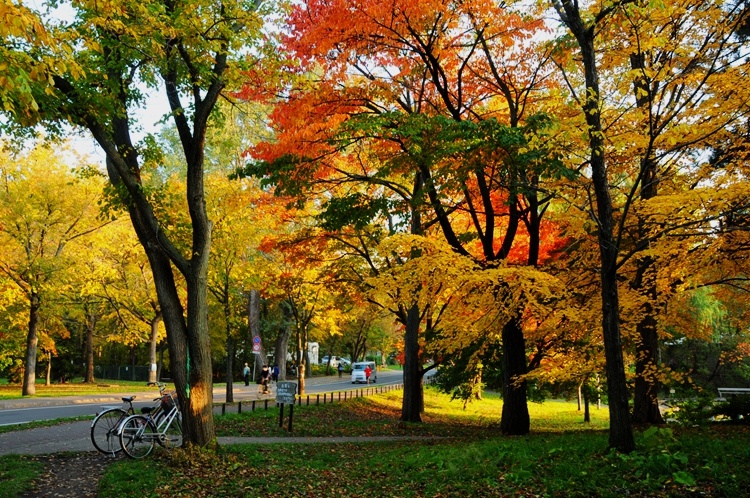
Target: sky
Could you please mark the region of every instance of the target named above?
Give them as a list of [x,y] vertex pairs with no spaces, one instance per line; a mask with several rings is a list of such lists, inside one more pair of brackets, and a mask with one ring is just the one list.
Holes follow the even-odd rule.
[[[164,90],[148,90],[142,87],[142,91],[146,94],[146,102],[143,107],[135,111],[133,115],[138,122],[139,129],[132,138],[136,144],[149,133],[156,133],[163,127],[159,123],[163,116],[169,112],[169,108]],[[69,138],[69,143],[76,153],[87,158],[92,162],[104,166],[106,156],[87,130],[72,131]],[[74,17],[74,11],[69,2],[62,1],[55,9],[50,11],[48,17],[65,21],[72,21]],[[24,5],[37,11],[45,17],[48,10],[48,2],[40,0],[22,0]]]

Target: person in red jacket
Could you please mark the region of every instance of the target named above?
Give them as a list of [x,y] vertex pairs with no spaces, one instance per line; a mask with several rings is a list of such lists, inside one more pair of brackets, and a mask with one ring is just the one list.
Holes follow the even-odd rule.
[[367,366],[365,369],[365,375],[367,383],[368,385],[369,383],[369,381],[372,370],[371,370],[370,366]]

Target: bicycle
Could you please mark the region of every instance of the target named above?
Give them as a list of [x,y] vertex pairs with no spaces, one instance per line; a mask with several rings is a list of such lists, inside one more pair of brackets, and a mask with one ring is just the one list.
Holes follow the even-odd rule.
[[150,454],[156,443],[168,449],[181,446],[182,442],[182,417],[175,391],[162,395],[157,411],[142,415],[130,415],[123,421],[119,427],[118,433],[120,445],[122,449],[128,457],[136,459],[144,458]]
[[[123,421],[128,417],[135,414],[135,410],[132,403],[136,396],[130,396],[121,398],[123,402],[128,404],[128,408],[116,407],[106,409],[98,413],[92,422],[90,429],[90,437],[94,446],[99,452],[110,455],[115,456],[122,451],[118,435],[118,430]],[[160,399],[164,392],[166,384],[160,383],[148,383],[147,386],[158,386],[160,391]],[[151,412],[157,407],[141,407],[141,413],[146,414]]]

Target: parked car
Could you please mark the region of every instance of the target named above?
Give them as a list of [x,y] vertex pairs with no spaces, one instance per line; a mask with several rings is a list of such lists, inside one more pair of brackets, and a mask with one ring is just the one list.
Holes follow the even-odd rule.
[[[330,360],[330,365],[333,369],[334,368],[338,367],[340,360],[340,358],[336,356],[332,356]],[[319,364],[324,365],[328,364],[329,360],[329,356],[324,356]]]
[[371,371],[370,378],[370,382],[374,383],[377,382],[377,368],[375,362],[356,362],[352,364],[351,379],[351,383],[366,383],[367,381],[365,370],[369,365]]

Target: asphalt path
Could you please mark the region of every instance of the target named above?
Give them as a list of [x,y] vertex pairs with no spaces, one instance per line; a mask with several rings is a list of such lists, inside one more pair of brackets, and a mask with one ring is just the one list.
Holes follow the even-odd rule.
[[[0,426],[20,424],[35,421],[52,420],[82,416],[94,416],[106,408],[123,406],[122,397],[135,395],[136,399],[133,404],[137,411],[146,406],[154,406],[154,400],[158,395],[158,391],[150,391],[91,396],[74,396],[55,398],[27,398],[16,400],[0,400]],[[341,381],[337,376],[309,378],[306,382],[306,393],[312,395],[365,388],[363,384],[353,385],[346,375]],[[264,399],[273,399],[273,393],[269,396],[258,396],[258,385],[252,384],[248,387],[240,383],[234,385],[233,394],[234,402]],[[378,383],[371,386],[397,384],[403,381],[401,371],[378,371]],[[226,399],[226,388],[214,388],[214,403],[223,403]]]
[[[15,454],[34,455],[67,452],[95,451],[90,440],[91,419],[42,428],[23,430],[0,434],[0,455]],[[25,420],[43,420],[74,416],[70,414],[77,413],[93,416],[97,411],[107,406],[120,406],[118,394],[107,397],[113,404],[101,399],[93,401],[87,397],[32,398],[24,401],[40,403],[46,406],[18,408],[7,408],[8,400],[3,401],[5,408],[0,404],[0,420],[8,420],[18,415]],[[347,380],[341,381],[336,377],[312,378],[306,383],[307,394],[314,395],[345,390],[363,389],[383,385],[398,384],[402,382],[402,373],[397,371],[384,371],[379,373],[378,383],[370,386],[360,385],[354,386]],[[255,438],[222,437],[218,438],[219,444],[232,444],[249,443],[262,444],[285,443],[348,442],[364,442],[394,439],[389,437],[354,437],[320,438],[287,437],[279,438]],[[248,387],[241,385],[235,392],[235,401],[243,401],[258,400],[257,387],[252,385]],[[221,410],[220,404],[226,394],[223,389],[215,389],[215,413]],[[143,393],[145,399],[153,398],[153,393]],[[64,415],[51,416],[54,413],[63,413]]]

